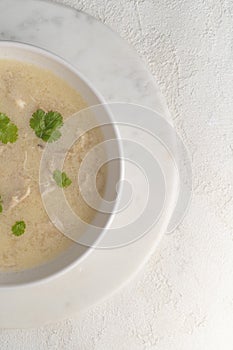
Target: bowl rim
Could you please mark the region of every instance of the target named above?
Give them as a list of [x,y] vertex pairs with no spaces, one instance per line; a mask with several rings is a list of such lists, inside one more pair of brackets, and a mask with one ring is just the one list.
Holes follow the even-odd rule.
[[[102,95],[82,73],[71,63],[57,54],[52,52],[47,49],[34,45],[28,43],[11,40],[0,40],[0,49],[5,46],[11,48],[20,48],[31,52],[40,54],[54,60],[65,67],[80,79],[95,96],[100,103],[89,106],[86,109],[96,106],[102,106],[104,109],[116,136],[119,158],[119,178],[118,195],[113,207],[113,211],[117,209],[122,191],[122,181],[124,177],[125,170],[123,164],[123,147],[119,130],[117,126],[114,122],[113,114],[108,104],[114,104],[114,102],[107,103]],[[26,286],[35,286],[39,284],[47,283],[63,275],[79,265],[85,259],[91,254],[94,249],[98,249],[91,246],[86,246],[79,243],[73,242],[87,248],[85,252],[72,262],[54,272],[50,273],[44,277],[43,276],[31,281],[16,282],[0,284],[0,290],[5,290],[15,288],[22,288]],[[115,215],[114,212],[109,215],[106,223],[99,236],[93,243],[95,245],[102,239],[113,220]],[[38,268],[52,261],[54,261],[59,257],[56,257],[48,262],[22,271],[6,272],[1,272],[8,274],[16,274],[33,273],[33,270]],[[30,63],[36,66],[36,63]],[[24,60],[17,60],[22,62]]]

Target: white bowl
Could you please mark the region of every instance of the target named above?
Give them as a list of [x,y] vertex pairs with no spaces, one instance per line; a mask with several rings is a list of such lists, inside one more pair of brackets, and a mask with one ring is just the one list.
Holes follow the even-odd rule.
[[[112,198],[115,191],[115,185],[121,182],[123,174],[123,169],[121,160],[121,145],[119,135],[110,112],[102,97],[80,72],[67,62],[61,58],[43,49],[26,44],[9,41],[0,41],[0,59],[12,59],[33,64],[39,67],[44,68],[52,72],[56,75],[61,78],[78,91],[89,106],[101,105],[101,121],[108,123],[108,127],[102,129],[104,140],[113,139],[117,139],[117,148],[113,152],[118,155],[118,161],[108,163],[108,173],[106,181],[106,187],[105,194],[107,193],[106,198]],[[33,269],[17,272],[0,272],[0,288],[22,286],[22,285],[36,283],[48,280],[66,272],[70,268],[74,267],[92,251],[92,247],[84,246],[74,242],[69,249],[53,260]],[[98,235],[92,243],[95,244],[96,239],[101,239],[112,221],[114,214],[108,214],[102,215],[98,212],[94,220],[101,223],[101,228]],[[118,199],[112,203],[112,210],[117,207]],[[106,152],[111,154],[111,149],[106,148]],[[120,188],[117,189],[119,194]]]

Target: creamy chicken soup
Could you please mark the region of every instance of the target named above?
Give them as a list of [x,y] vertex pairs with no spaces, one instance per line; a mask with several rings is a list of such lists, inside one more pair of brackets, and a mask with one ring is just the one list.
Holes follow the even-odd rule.
[[[46,113],[50,111],[55,111],[61,114],[64,121],[73,114],[86,107],[86,103],[78,93],[64,81],[50,72],[33,65],[11,60],[0,60],[0,112],[8,117],[12,123],[16,125],[18,129],[17,142],[3,144],[0,140],[0,194],[2,211],[0,215],[0,271],[16,271],[31,268],[47,262],[63,252],[74,243],[57,230],[50,221],[43,206],[38,182],[40,162],[46,143],[43,139],[39,138],[30,125],[30,120],[36,111],[42,110]],[[68,153],[63,169],[68,179],[64,190],[73,209],[77,213],[89,223],[95,217],[95,211],[84,202],[77,186],[77,175],[79,167],[86,153],[102,140],[102,135],[100,129],[96,128],[83,135],[81,139],[75,143]],[[103,193],[104,189],[106,172],[104,170],[99,172],[97,180],[98,192]],[[25,228],[21,225],[23,221]]]

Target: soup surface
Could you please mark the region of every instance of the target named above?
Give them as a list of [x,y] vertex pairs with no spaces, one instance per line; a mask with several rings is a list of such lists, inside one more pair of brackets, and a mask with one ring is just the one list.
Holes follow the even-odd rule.
[[[29,123],[33,113],[39,109],[46,111],[58,111],[63,117],[64,121],[76,112],[86,107],[86,103],[78,93],[64,81],[50,72],[32,65],[12,60],[0,60],[0,113],[5,113],[18,128],[18,138],[16,142],[4,144],[0,142],[0,193],[3,209],[0,215],[0,271],[7,271],[21,270],[34,267],[50,260],[56,257],[74,243],[57,230],[49,219],[43,205],[39,188],[39,172],[40,162],[46,142],[36,136]],[[88,222],[94,218],[95,212],[83,200],[77,185],[77,173],[80,165],[86,153],[102,140],[102,135],[100,130],[96,128],[83,135],[73,146],[67,155],[63,170],[71,180],[72,184],[64,189],[68,201],[72,206],[73,210]],[[18,221],[24,221],[26,225],[25,233],[18,238],[12,232],[12,226]],[[105,172],[100,170],[97,180],[97,186],[100,193],[104,192]]]

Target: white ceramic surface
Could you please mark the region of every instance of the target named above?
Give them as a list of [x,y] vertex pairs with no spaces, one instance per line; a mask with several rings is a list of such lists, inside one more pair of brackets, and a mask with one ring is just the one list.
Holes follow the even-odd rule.
[[[232,19],[233,13],[232,1],[226,0],[184,0],[137,0],[57,0],[57,2],[69,4],[88,13],[109,26],[136,49],[141,58],[147,63],[151,72],[157,79],[169,106],[175,124],[192,158],[193,168],[193,200],[186,218],[173,235],[165,236],[139,275],[113,296],[86,311],[61,322],[30,330],[0,330],[1,350],[42,350],[46,349],[81,350],[217,350],[232,350],[233,338],[232,326],[233,320],[233,281],[232,277],[233,263],[233,246],[232,231],[233,209],[232,141],[233,79],[232,41],[233,33]],[[122,46],[118,46],[118,55],[127,50],[122,41]]]
[[[169,119],[166,107],[156,84],[135,54],[120,38],[103,25],[86,15],[69,9],[42,1],[15,0],[0,0],[0,39],[16,40],[34,44],[46,48],[70,61],[84,73],[108,101],[121,101],[138,103],[155,109]],[[101,251],[96,249],[85,262],[63,276],[54,280],[50,283],[44,283],[39,286],[6,290],[0,291],[0,327],[33,327],[66,317],[70,314],[84,310],[109,295],[127,281],[147,260],[156,247],[168,224],[173,208],[176,197],[177,179],[173,162],[168,161],[169,154],[163,156],[163,165],[166,170],[165,175],[168,192],[165,204],[165,209],[155,228],[142,238],[133,244],[119,249]]]

